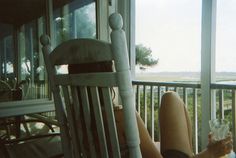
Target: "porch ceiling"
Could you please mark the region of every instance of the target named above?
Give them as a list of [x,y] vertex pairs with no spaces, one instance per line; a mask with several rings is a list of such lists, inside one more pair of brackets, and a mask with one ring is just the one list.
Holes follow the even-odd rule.
[[[0,0],[0,23],[10,24],[15,25],[20,25],[28,22],[32,20],[45,14],[46,5],[46,1],[48,0]],[[57,8],[73,0],[53,0],[53,4],[54,8]]]

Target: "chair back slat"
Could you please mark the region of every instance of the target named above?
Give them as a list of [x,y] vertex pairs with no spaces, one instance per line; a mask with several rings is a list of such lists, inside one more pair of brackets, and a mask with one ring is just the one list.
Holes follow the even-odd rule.
[[100,99],[97,87],[91,87],[90,89],[91,97],[91,101],[92,101],[91,105],[93,106],[92,108],[94,111],[94,116],[96,123],[96,127],[97,127],[96,131],[98,135],[99,145],[101,152],[101,156],[104,158],[108,158],[108,152],[106,138],[105,133],[103,116],[101,108]]
[[72,104],[70,96],[69,87],[67,86],[62,86],[63,96],[64,96],[65,106],[67,114],[68,121],[70,133],[72,138],[71,141],[73,145],[72,146],[73,156],[77,157],[75,158],[79,157],[79,146],[77,134],[77,128],[76,128],[77,126],[75,116],[75,110],[73,105]]
[[81,96],[81,100],[83,107],[82,106],[84,116],[86,132],[88,141],[89,148],[91,156],[91,157],[96,157],[96,152],[94,140],[93,133],[92,134],[93,130],[90,128],[92,128],[91,117],[91,110],[89,104],[89,100],[88,96],[87,87],[83,86],[79,87],[79,88]]
[[83,139],[84,139],[83,135],[82,124],[80,116],[82,115],[82,112],[80,106],[78,95],[77,86],[71,86],[71,94],[73,102],[74,103],[70,105],[73,105],[74,110],[74,114],[75,126],[74,124],[77,134],[76,132],[76,137],[73,137],[77,139],[77,144],[78,142],[79,149],[78,149],[80,153],[79,156],[82,157],[80,156],[84,157],[81,155],[87,155],[86,151],[84,147]]
[[[127,48],[127,42],[125,37],[125,33],[122,29],[122,18],[119,14],[115,13],[109,17],[110,26],[112,30],[111,35],[111,42],[106,42],[94,39],[75,39],[64,42],[51,51],[51,49],[49,37],[44,35],[40,39],[43,46],[42,50],[50,84],[50,88],[53,93],[53,97],[55,104],[56,113],[60,126],[61,136],[64,153],[65,158],[85,157],[94,158],[120,158],[124,155],[121,147],[125,147],[126,157],[135,158],[141,158],[140,143],[136,117],[135,112],[134,100]],[[114,86],[118,89],[117,93],[123,107],[122,111],[122,130],[117,129],[118,125],[116,119],[113,104],[113,99],[111,95],[111,90]],[[63,74],[58,74],[58,68],[62,65],[68,65],[68,71]],[[119,144],[124,141],[119,141],[120,135],[125,136],[124,144]],[[125,133],[117,133],[121,131]]]
[[119,142],[117,132],[114,113],[113,108],[113,104],[111,98],[112,98],[111,95],[110,89],[103,87],[102,90],[103,97],[104,103],[104,108],[107,120],[109,134],[111,143],[112,156],[115,158],[117,158],[121,157],[120,150]]

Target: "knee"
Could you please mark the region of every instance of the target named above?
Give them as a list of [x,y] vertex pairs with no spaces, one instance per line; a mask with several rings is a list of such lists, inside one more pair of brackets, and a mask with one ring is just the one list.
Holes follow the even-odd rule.
[[164,93],[162,97],[162,99],[169,99],[167,100],[172,99],[180,96],[175,92],[173,91],[168,91]]
[[162,97],[161,101],[165,103],[166,102],[174,101],[174,102],[178,101],[177,102],[181,101],[181,99],[178,94],[179,93],[177,93],[173,91],[167,91],[169,92],[165,92]]
[[176,108],[181,108],[179,107],[184,105],[182,104],[184,104],[182,100],[177,93],[173,91],[171,91],[164,93],[164,94],[161,99],[161,106],[162,110],[164,107],[165,109],[168,108],[172,109],[172,110]]

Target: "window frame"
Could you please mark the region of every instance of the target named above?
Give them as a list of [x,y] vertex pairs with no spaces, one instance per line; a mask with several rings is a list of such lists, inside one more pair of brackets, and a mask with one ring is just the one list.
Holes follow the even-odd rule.
[[[48,98],[42,99],[33,99],[16,101],[2,102],[0,104],[0,118],[5,117],[34,113],[51,111],[54,110],[53,100],[50,91],[49,87],[48,90],[48,94],[49,94]],[[108,21],[106,17],[108,17],[108,2],[107,2],[103,0],[95,0],[96,18],[96,22],[97,38],[105,40],[109,41],[108,40],[109,32],[107,28],[108,28]],[[53,0],[48,0],[45,7],[46,7],[45,18],[45,31],[42,30],[44,29],[40,26],[40,22],[42,22],[42,17],[38,18],[37,21],[37,27],[38,34],[44,32],[50,36],[51,37],[54,35],[53,30]],[[20,48],[19,48],[21,40],[21,31],[22,31],[19,26],[18,28],[13,30],[16,31],[13,33],[17,43],[13,49],[18,52]],[[21,66],[19,60],[20,60],[19,55],[18,53],[16,58],[17,60],[16,64],[18,68],[16,69],[15,73],[17,77],[20,77],[21,72],[20,71],[19,66]],[[39,57],[41,61],[39,61],[42,65],[43,59],[41,51],[41,45],[39,45]],[[55,47],[54,43],[52,43],[52,47]],[[47,76],[45,76],[45,80],[47,80]],[[98,23],[99,20],[103,20],[99,22]],[[100,7],[99,9],[97,8]]]
[[[211,110],[216,109],[214,106],[216,106],[215,99],[212,97],[216,96],[214,95],[215,91],[211,89],[211,83],[215,82],[215,54],[216,32],[216,18],[217,4],[217,0],[208,0],[206,1],[202,0],[202,8],[201,13],[202,11],[201,19],[202,17],[201,26],[201,71],[201,84],[202,100],[201,105],[205,105],[207,106],[202,106],[202,124],[201,143],[202,143],[201,147],[204,148],[207,146],[207,141],[205,141],[205,137],[206,139],[210,130],[209,127],[208,122],[211,118],[215,118],[216,116],[215,117],[216,112]],[[131,29],[135,30],[135,27],[133,23],[132,25],[133,20],[130,21],[132,27]],[[129,12],[125,14],[132,13],[132,7],[131,7]],[[132,53],[134,53],[132,58],[135,59],[135,52]],[[130,39],[132,35],[128,34],[128,36]],[[135,48],[134,42],[132,46],[134,50],[134,46]],[[133,4],[131,5],[134,5],[134,1]]]

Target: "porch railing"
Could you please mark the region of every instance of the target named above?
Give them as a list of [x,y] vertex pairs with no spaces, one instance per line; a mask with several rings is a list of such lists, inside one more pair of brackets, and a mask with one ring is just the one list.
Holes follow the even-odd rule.
[[[154,141],[159,141],[160,137],[159,131],[158,118],[159,107],[161,100],[161,98],[165,91],[176,91],[180,96],[183,100],[189,112],[192,123],[193,139],[193,143],[194,151],[196,154],[200,148],[201,150],[201,125],[202,121],[209,121],[207,120],[202,120],[201,113],[201,107],[202,109],[201,100],[201,85],[198,83],[190,83],[168,82],[160,82],[138,81],[133,81],[133,85],[135,90],[136,95],[136,108],[143,120],[151,136]],[[236,142],[235,138],[236,132],[235,121],[236,123],[235,114],[235,103],[236,85],[228,84],[224,84],[215,83],[211,84],[212,94],[214,99],[212,103],[212,117],[223,118],[230,120],[230,129],[233,135],[234,143]]]

